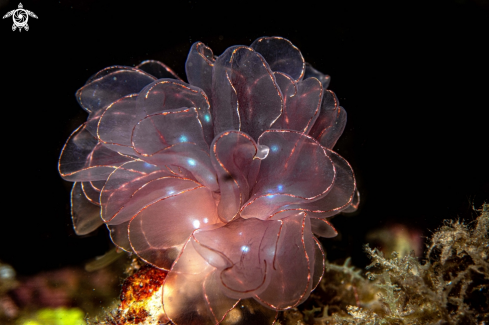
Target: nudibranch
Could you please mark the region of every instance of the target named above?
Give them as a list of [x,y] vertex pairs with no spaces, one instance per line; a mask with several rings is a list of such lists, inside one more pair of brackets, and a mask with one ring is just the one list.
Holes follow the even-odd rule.
[[333,92],[328,90],[329,78],[306,63],[299,49],[286,39],[279,37],[260,37],[249,46],[232,46],[216,57],[210,48],[199,41],[192,45],[186,63],[187,83],[160,61],[145,61],[135,67],[111,66],[93,75],[76,94],[79,104],[89,115],[87,121],[72,133],[60,154],[59,171],[63,179],[74,182],[72,193],[72,217],[76,234],[86,234],[105,223],[115,245],[128,252],[132,252],[149,264],[169,272],[164,281],[162,296],[164,311],[174,324],[217,324],[224,320],[241,299],[252,299],[275,311],[291,308],[303,302],[320,281],[324,268],[324,255],[317,237],[333,237],[338,233],[326,219],[336,214],[354,211],[358,205],[358,193],[352,168],[346,160],[332,150],[346,125],[346,113]]

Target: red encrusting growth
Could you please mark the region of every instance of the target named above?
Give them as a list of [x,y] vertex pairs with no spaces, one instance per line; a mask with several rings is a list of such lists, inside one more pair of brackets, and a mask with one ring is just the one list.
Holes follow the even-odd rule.
[[125,280],[123,284],[120,297],[121,303],[121,308],[125,309],[133,303],[146,299],[153,295],[155,291],[161,287],[168,272],[163,270],[158,269],[149,265],[145,265],[137,272]]

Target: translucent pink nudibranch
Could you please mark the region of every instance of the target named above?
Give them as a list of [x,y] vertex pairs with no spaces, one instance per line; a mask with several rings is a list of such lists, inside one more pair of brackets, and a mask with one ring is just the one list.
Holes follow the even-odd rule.
[[74,131],[63,148],[59,162],[59,172],[64,179],[74,182],[72,193],[72,213],[75,232],[85,235],[105,223],[114,244],[158,268],[168,271],[162,290],[163,307],[166,314],[175,324],[216,324],[236,315],[236,308],[243,299],[253,299],[273,312],[295,307],[304,301],[320,281],[324,268],[324,255],[317,237],[333,237],[338,233],[326,219],[336,214],[355,210],[358,205],[358,194],[352,169],[347,161],[332,150],[346,125],[346,113],[333,92],[328,90],[329,78],[306,63],[299,49],[286,39],[279,37],[261,37],[248,46],[232,46],[216,57],[210,48],[200,42],[193,44],[186,62],[187,84],[166,66],[158,61],[146,61],[135,67],[113,66],[96,73],[76,94],[79,104],[89,115],[87,121]]

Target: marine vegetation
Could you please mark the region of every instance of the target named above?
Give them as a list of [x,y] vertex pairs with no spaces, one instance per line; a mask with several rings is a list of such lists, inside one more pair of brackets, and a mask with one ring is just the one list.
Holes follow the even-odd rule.
[[489,204],[484,204],[477,219],[470,223],[459,221],[448,221],[432,235],[427,246],[424,261],[419,261],[413,253],[401,256],[394,252],[391,257],[384,257],[381,251],[365,246],[365,251],[371,260],[371,264],[367,266],[366,279],[346,263],[342,266],[332,265],[327,271],[322,282],[312,297],[316,307],[305,311],[305,315],[311,315],[308,323],[316,324],[366,325],[403,324],[407,325],[442,324],[487,324],[489,320]]

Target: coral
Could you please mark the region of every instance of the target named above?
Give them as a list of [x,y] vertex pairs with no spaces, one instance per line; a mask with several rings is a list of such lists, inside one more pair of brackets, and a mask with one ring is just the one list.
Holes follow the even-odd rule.
[[[159,269],[149,265],[138,266],[142,263],[134,258],[129,270],[132,274],[125,280],[121,290],[119,306],[112,310],[105,313],[104,317],[96,317],[92,320],[87,321],[89,325],[155,325],[172,324],[164,312],[162,306],[162,287],[163,281],[168,272]],[[277,317],[276,313],[258,303],[253,299],[243,299],[236,308],[230,311],[221,324],[228,325],[265,324],[272,323]]]
[[149,297],[161,287],[168,272],[146,265],[145,265],[136,274],[129,277],[124,283],[122,287],[120,299],[122,303],[120,307],[125,308],[130,304],[136,303]]
[[[162,308],[162,286],[168,272],[149,265],[145,265],[140,267],[124,281],[120,295],[120,303],[118,307],[112,311],[108,312],[101,320],[96,319],[88,323],[92,325],[143,325],[164,324],[169,322]],[[135,263],[131,263],[132,269]]]

